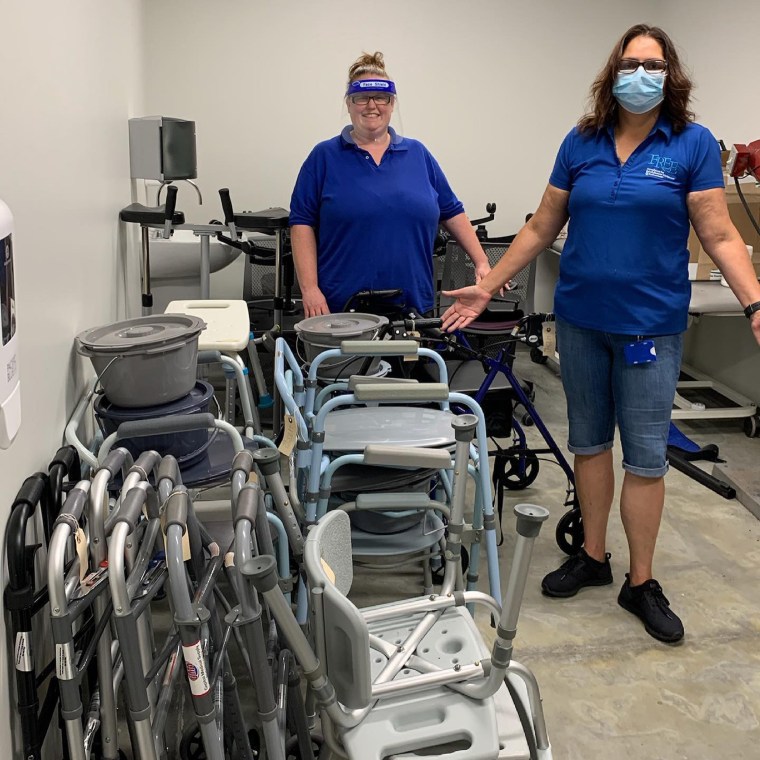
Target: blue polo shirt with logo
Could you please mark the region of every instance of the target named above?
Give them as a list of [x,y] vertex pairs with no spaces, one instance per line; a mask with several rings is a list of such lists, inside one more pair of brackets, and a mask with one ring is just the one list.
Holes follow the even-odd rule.
[[689,220],[686,201],[687,193],[724,187],[718,142],[707,129],[691,122],[679,133],[674,132],[669,121],[661,116],[652,131],[622,166],[617,157],[612,126],[585,136],[575,127],[562,142],[549,183],[570,193],[568,236],[561,255],[560,274],[555,293],[555,314],[577,326],[614,333],[636,335],[663,335],[683,332],[686,328],[691,289],[688,277],[688,250]]
[[346,127],[340,135],[316,145],[300,170],[291,199],[290,225],[311,225],[316,233],[318,283],[332,312],[342,311],[347,300],[361,289],[404,289],[404,302],[425,312],[434,307],[433,245],[439,223],[463,212],[463,206],[451,189],[439,165],[422,143],[399,135],[390,128],[391,142],[378,166],[369,153],[356,145],[350,137],[350,127]]

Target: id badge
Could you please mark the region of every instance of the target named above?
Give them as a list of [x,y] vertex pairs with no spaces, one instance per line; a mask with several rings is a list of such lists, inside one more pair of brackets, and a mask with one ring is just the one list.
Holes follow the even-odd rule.
[[645,339],[624,345],[624,353],[626,362],[629,366],[648,363],[656,361],[656,351],[654,341],[650,339]]

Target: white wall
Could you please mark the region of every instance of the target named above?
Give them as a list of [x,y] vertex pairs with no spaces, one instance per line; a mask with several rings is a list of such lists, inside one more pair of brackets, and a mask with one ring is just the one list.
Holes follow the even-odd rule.
[[248,0],[166,0],[146,5],[146,111],[192,119],[197,121],[199,181],[208,200],[200,210],[189,189],[180,191],[178,202],[191,218],[205,221],[220,213],[216,190],[228,185],[236,207],[252,209],[278,205],[288,207],[293,184],[302,161],[315,143],[334,135],[349,121],[342,103],[348,67],[362,51],[382,50],[399,90],[399,107],[404,134],[423,140],[437,158],[471,217],[483,216],[486,201],[498,202],[494,233],[514,233],[526,213],[535,209],[547,180],[559,142],[583,110],[588,88],[617,36],[656,3],[611,3],[607,0],[564,2],[557,0],[477,0],[388,0],[380,5],[339,0],[308,1]]
[[[2,2],[2,41],[0,48],[0,195],[14,213],[22,410],[22,427],[11,449],[0,452],[0,534],[4,534],[9,508],[25,476],[45,467],[61,441],[62,432],[82,382],[84,363],[72,355],[73,336],[82,329],[114,320],[126,312],[118,243],[117,212],[131,200],[127,146],[127,118],[134,113],[141,95],[140,4],[125,0],[81,0],[34,2]],[[0,745],[9,748],[9,679],[13,678],[4,646],[0,650]]]

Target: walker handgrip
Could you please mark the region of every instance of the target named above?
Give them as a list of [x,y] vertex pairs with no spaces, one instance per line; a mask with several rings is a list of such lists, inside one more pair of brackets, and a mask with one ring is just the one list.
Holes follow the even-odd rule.
[[[85,481],[80,481],[68,494],[57,519],[55,525],[62,523],[71,524],[64,516],[71,516],[78,521],[87,502],[88,496],[89,482]],[[84,489],[81,484],[85,485]]]
[[233,521],[235,527],[241,519],[248,520],[251,526],[255,526],[258,508],[260,493],[260,488],[258,484],[248,483],[239,492],[235,508],[235,513]]
[[176,205],[177,187],[173,185],[169,185],[167,189],[165,208],[165,220],[170,223],[172,222]]
[[184,534],[187,530],[188,496],[187,492],[184,490],[176,490],[171,493],[167,502],[165,510],[166,520],[166,531],[172,525],[178,525]]
[[157,482],[166,479],[170,481],[175,485],[179,484],[181,481],[181,476],[178,463],[175,457],[171,455],[167,455],[162,458],[158,471]]
[[252,469],[253,459],[251,452],[247,451],[241,451],[236,453],[233,459],[232,468],[232,473],[239,471],[243,473],[246,481],[247,481]]
[[128,474],[136,473],[142,475],[149,476],[152,471],[156,468],[160,460],[160,455],[154,450],[150,450],[139,453],[140,454],[128,472]]
[[[13,504],[6,530],[6,552],[8,561],[9,579],[8,588],[13,591],[23,589],[31,594],[34,579],[34,565],[27,552],[26,539],[26,528],[28,520],[33,516],[36,507],[42,497],[45,487],[45,476],[41,473],[36,473],[25,480]],[[6,607],[17,609],[8,604],[9,595],[6,593]],[[26,596],[26,602],[31,597]]]
[[78,480],[77,474],[79,471],[79,459],[76,450],[73,446],[64,446],[59,448],[49,465],[48,471],[55,465],[60,465],[64,468],[64,472],[74,480]]
[[134,488],[129,490],[123,499],[113,522],[114,527],[120,522],[126,523],[130,528],[130,533],[132,532],[142,512],[143,505],[146,504],[146,492],[138,488]]
[[46,477],[40,472],[26,478],[18,492],[11,509],[14,510],[18,504],[23,503],[29,504],[34,509],[40,503],[46,487]]
[[422,383],[417,385],[403,384],[366,384],[357,386],[354,395],[359,402],[385,401],[410,402],[436,402],[447,401],[449,397],[449,387],[444,383]]
[[215,417],[209,413],[194,414],[168,416],[147,420],[140,420],[121,423],[117,430],[117,440],[128,438],[155,435],[161,433],[178,433],[211,428],[215,427]]
[[225,224],[228,225],[233,222],[234,216],[233,208],[230,195],[230,192],[228,188],[223,188],[219,190],[219,194],[224,215]]

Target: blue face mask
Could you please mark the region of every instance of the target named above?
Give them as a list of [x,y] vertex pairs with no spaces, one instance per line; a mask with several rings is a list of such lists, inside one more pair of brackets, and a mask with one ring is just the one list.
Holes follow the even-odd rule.
[[644,71],[643,67],[639,67],[635,72],[628,74],[618,73],[612,91],[617,102],[626,110],[635,114],[643,114],[650,111],[661,103],[664,99],[663,90],[665,74],[650,74]]

